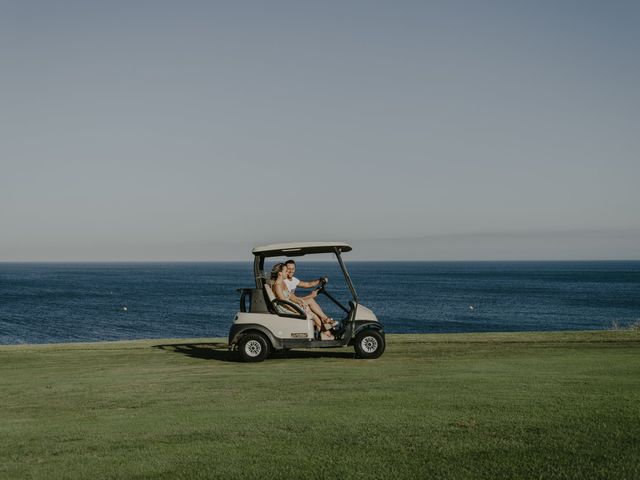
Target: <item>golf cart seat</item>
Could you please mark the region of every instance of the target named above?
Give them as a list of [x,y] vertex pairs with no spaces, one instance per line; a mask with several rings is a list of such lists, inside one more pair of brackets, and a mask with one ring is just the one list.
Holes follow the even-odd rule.
[[276,306],[274,305],[274,301],[276,298],[271,287],[268,283],[264,282],[264,290],[266,297],[268,305],[272,306],[277,310]]

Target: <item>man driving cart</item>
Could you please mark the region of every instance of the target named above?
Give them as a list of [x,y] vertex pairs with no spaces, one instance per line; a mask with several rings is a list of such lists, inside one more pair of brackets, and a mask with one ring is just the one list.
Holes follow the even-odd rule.
[[320,320],[324,324],[328,324],[335,325],[336,322],[331,318],[326,315],[316,300],[318,293],[318,289],[315,290],[303,297],[295,294],[296,287],[305,288],[311,288],[320,287],[328,282],[328,278],[324,277],[311,281],[303,281],[294,276],[296,269],[296,263],[292,258],[284,262],[287,269],[287,274],[284,281],[290,293],[299,299],[303,301]]

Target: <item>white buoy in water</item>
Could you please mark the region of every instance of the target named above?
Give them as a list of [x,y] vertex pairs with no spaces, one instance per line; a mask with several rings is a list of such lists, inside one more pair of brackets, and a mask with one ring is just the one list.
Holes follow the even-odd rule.
[[123,311],[128,311],[128,309],[125,305],[125,307],[123,307]]
[[473,305],[469,305],[469,309],[472,310],[474,310],[474,306]]

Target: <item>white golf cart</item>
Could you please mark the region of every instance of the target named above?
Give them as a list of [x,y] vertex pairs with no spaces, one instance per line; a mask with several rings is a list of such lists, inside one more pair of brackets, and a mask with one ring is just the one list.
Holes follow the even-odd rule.
[[[303,242],[263,246],[253,248],[255,288],[237,289],[241,293],[240,310],[235,317],[229,333],[229,348],[238,351],[242,360],[250,362],[259,362],[268,357],[272,350],[282,351],[291,349],[340,347],[353,345],[357,356],[368,359],[377,358],[385,351],[385,337],[383,327],[371,310],[359,304],[357,295],[350,277],[340,254],[353,250],[349,244],[338,242]],[[316,288],[319,294],[324,294],[344,315],[333,329],[334,340],[316,340],[313,322],[297,304],[275,298],[268,281],[269,272],[264,272],[265,259],[275,257],[289,258],[313,254],[328,254],[335,254],[352,299],[346,307],[326,290],[327,279],[323,279]]]

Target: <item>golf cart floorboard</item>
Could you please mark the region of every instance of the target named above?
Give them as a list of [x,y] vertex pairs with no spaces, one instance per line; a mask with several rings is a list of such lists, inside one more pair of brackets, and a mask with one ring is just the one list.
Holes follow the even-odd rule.
[[340,340],[314,340],[310,342],[310,347],[340,347],[344,346],[344,343]]
[[346,346],[342,340],[305,340],[301,341],[283,341],[283,348],[316,348],[337,347],[341,347]]

